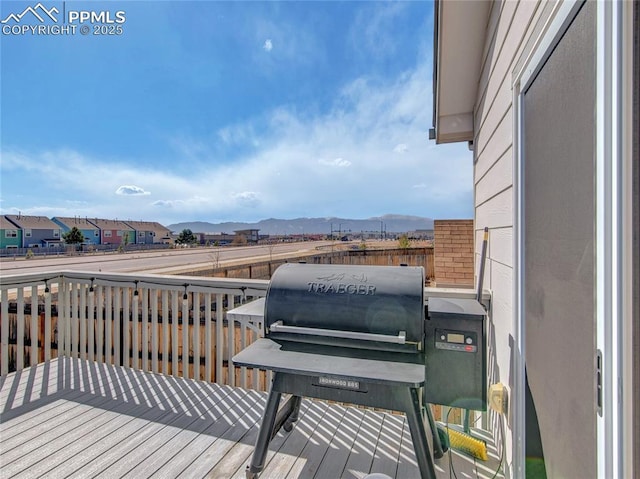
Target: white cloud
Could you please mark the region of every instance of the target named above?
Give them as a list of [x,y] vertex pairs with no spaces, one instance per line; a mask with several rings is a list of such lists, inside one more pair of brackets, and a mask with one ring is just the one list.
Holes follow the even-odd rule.
[[408,151],[408,147],[406,144],[402,143],[401,143],[397,145],[396,145],[393,151],[399,153],[405,153]]
[[273,44],[271,39],[266,39],[263,45],[263,49],[268,52],[270,52],[273,48]]
[[425,183],[420,183],[412,186],[412,188],[423,189],[423,188],[427,188],[427,184]]
[[151,193],[147,191],[140,187],[133,185],[122,185],[114,192],[118,195],[129,196],[141,196],[150,195]]
[[351,162],[349,160],[345,160],[342,158],[336,158],[332,160],[321,159],[317,161],[319,163],[326,166],[343,168],[351,166]]
[[246,192],[236,193],[232,194],[231,196],[239,206],[254,208],[260,204],[259,194],[255,192],[249,191],[244,191]]

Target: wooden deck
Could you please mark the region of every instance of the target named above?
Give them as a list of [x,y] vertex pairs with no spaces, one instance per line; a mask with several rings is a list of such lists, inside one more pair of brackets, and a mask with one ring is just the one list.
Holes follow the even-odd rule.
[[[1,477],[168,477],[189,477],[242,478],[254,446],[266,393],[258,392],[155,374],[83,360],[61,358],[0,378],[0,473]],[[260,478],[362,478],[372,472],[384,473],[393,478],[419,478],[407,423],[405,417],[304,399],[299,421],[290,434],[279,433],[271,443],[266,467]],[[489,447],[491,458],[488,462],[476,461],[454,452],[453,459],[456,476],[460,478],[480,477],[491,478],[500,464],[494,449]],[[445,457],[436,464],[442,479],[450,477],[449,460]]]

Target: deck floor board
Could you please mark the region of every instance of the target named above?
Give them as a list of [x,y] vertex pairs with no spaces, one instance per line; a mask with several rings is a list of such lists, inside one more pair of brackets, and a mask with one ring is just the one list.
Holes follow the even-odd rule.
[[[252,455],[267,394],[77,359],[59,358],[0,378],[0,465],[3,477],[33,478],[38,477],[133,477],[191,478],[203,477],[241,479]],[[419,476],[406,417],[304,398],[302,402],[299,420],[290,433],[280,431],[271,442],[261,478],[362,478],[372,472],[380,472],[397,479],[411,479]],[[488,436],[490,459],[486,464],[457,453],[452,455],[457,476],[491,478],[499,464],[498,453]],[[436,463],[441,479],[449,477],[449,456]]]

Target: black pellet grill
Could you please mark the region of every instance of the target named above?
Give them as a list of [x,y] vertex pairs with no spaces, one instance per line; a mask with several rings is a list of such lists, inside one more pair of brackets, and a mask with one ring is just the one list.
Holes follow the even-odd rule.
[[[264,336],[233,358],[236,365],[272,370],[274,375],[254,453],[246,472],[248,478],[256,477],[263,469],[269,442],[281,428],[289,432],[297,419],[302,396],[325,399],[399,411],[406,414],[422,478],[435,478],[432,450],[436,458],[442,457],[442,450],[428,403],[482,410],[486,410],[486,352],[484,328],[484,309],[476,300],[431,298],[427,310],[424,294],[424,271],[422,267],[399,267],[285,264],[277,269],[271,279],[265,300]],[[281,407],[280,400],[283,393],[292,395]]]

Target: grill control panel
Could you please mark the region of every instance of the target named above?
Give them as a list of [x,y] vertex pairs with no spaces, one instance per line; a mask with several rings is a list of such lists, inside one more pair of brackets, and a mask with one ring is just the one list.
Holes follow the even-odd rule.
[[477,334],[472,331],[464,331],[454,330],[436,329],[434,337],[435,341],[435,348],[452,351],[457,351],[469,353],[473,353],[477,352],[478,348]]
[[485,326],[486,310],[476,299],[458,298],[443,298],[429,297],[427,316],[425,323],[425,376],[424,401],[428,403],[485,411],[487,406],[486,339]]

